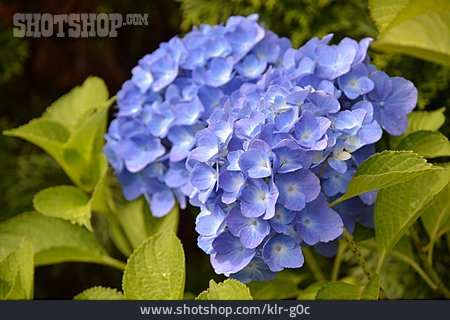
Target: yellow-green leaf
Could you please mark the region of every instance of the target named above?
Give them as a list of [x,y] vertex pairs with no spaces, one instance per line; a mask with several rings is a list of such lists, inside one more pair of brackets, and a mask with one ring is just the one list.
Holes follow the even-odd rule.
[[361,296],[360,300],[378,300],[380,291],[380,276],[377,274],[373,274],[371,278],[366,286],[363,290]]
[[91,216],[90,201],[88,195],[78,188],[74,186],[57,186],[45,189],[36,194],[33,200],[33,204],[36,210],[41,213],[48,216],[58,217],[80,225],[85,226],[88,230],[92,231],[92,228],[90,220]]
[[325,283],[320,281],[312,284],[306,288],[300,291],[300,292],[297,297],[297,300],[315,300],[316,296],[318,292],[323,286]]
[[369,0],[369,7],[371,16],[380,31],[384,31],[395,18],[398,14],[407,4],[409,0]]
[[361,296],[362,291],[362,287],[342,282],[330,282],[321,287],[316,296],[316,300],[359,300]]
[[236,280],[232,279],[228,279],[218,284],[214,280],[210,280],[209,287],[208,289],[199,294],[196,300],[252,300],[249,288],[244,284]]
[[75,88],[52,104],[40,118],[35,119],[24,125],[14,129],[4,131],[4,135],[19,137],[32,143],[41,148],[54,158],[74,183],[87,192],[93,191],[107,163],[101,151],[104,143],[103,135],[106,129],[108,108],[113,102],[115,98],[108,100],[108,92],[104,83],[100,78],[88,77],[81,86]]
[[46,265],[70,261],[98,263],[121,269],[125,266],[122,263],[108,256],[107,252],[98,242],[93,235],[84,228],[73,224],[60,218],[45,216],[38,213],[32,212],[18,215],[12,218],[0,223],[0,260],[7,254],[25,238],[32,243],[35,255],[34,262],[36,266]]
[[43,118],[50,119],[60,123],[67,128],[73,129],[80,124],[80,119],[85,114],[106,101],[109,95],[108,90],[103,80],[97,77],[88,77],[81,86],[78,86],[74,88],[69,92],[61,97],[49,106],[43,115]]
[[408,151],[385,151],[374,155],[363,162],[357,170],[347,188],[347,192],[342,196],[330,204],[332,206],[354,196],[370,191],[384,188],[407,181],[435,169],[419,155]]
[[444,135],[439,132],[435,131],[417,131],[406,136],[400,143],[396,149],[403,150],[410,150],[423,156],[427,158],[432,158],[445,157],[450,156],[450,144],[448,139]]
[[419,217],[421,213],[421,209],[425,207],[429,201],[447,185],[449,179],[445,169],[435,167],[434,170],[419,176],[409,181],[381,190],[378,194],[375,206],[375,226],[376,240],[381,262],[386,254],[400,239],[404,235],[408,229]]
[[380,30],[379,38],[371,45],[376,49],[410,55],[422,59],[445,65],[450,66],[450,19],[450,2],[445,0],[411,0],[407,1],[403,0],[371,0],[370,3],[371,14]]
[[124,300],[123,294],[117,290],[115,289],[98,286],[87,289],[74,297],[74,300]]
[[374,274],[371,278],[366,286],[364,287],[339,281],[335,282],[331,282],[323,285],[318,291],[316,296],[316,300],[377,300],[379,295],[380,287],[380,279],[378,274]]
[[0,261],[0,299],[33,299],[33,294],[34,265],[33,262],[33,249],[32,245],[29,241],[22,239],[16,248]]
[[[430,239],[430,243],[431,247],[428,249],[432,251],[432,247],[437,240],[442,236],[448,232],[450,232],[450,183],[447,183],[443,190],[438,194],[436,196],[424,209],[421,215],[421,219],[427,233]],[[450,166],[448,163],[445,169],[447,170],[447,174],[450,175]]]
[[123,289],[125,298],[132,300],[179,300],[183,298],[185,279],[185,262],[183,248],[179,239],[172,233],[160,233],[145,240],[133,253],[128,260],[123,277]]
[[179,208],[176,204],[171,211],[163,217],[159,218],[153,216],[149,209],[149,206],[146,204],[144,205],[145,211],[146,219],[148,219],[147,227],[147,231],[149,235],[154,235],[163,232],[171,231],[176,233],[178,229],[179,219]]
[[446,108],[444,107],[439,109],[431,111],[415,111],[411,112],[408,116],[408,126],[407,130],[403,135],[399,136],[390,136],[389,139],[391,148],[395,149],[402,140],[411,133],[423,130],[434,131],[439,130],[445,121],[445,112]]

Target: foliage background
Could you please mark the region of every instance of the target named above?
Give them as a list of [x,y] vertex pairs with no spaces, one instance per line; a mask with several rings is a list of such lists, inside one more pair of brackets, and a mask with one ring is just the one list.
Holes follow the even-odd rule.
[[[1,0],[0,8],[0,130],[16,127],[40,115],[51,102],[92,74],[99,76],[104,79],[112,96],[130,75],[130,70],[141,56],[156,49],[160,42],[170,39],[173,35],[188,31],[192,26],[203,22],[215,24],[234,14],[244,15],[257,12],[268,28],[281,35],[289,37],[296,48],[313,36],[323,36],[331,32],[335,33],[335,42],[347,36],[357,39],[377,36],[378,31],[369,14],[367,1],[353,0],[232,0],[228,1],[212,0],[145,1],[93,0],[82,1],[70,0],[63,2],[50,1]],[[32,209],[32,198],[39,190],[54,185],[71,183],[53,159],[27,142],[0,136],[0,221],[22,212]],[[28,38],[20,39],[12,37],[12,17],[15,12],[35,12],[56,14],[89,12],[106,13],[112,12],[149,14],[149,25],[121,27],[118,38]],[[450,68],[403,55],[389,54],[372,51],[370,55],[376,65],[392,76],[400,75],[414,82],[419,91],[419,108],[429,110],[450,106]],[[37,268],[35,278],[35,298],[71,298],[84,289],[97,285],[121,288],[121,273],[111,268],[90,264],[64,263],[57,265]],[[185,212],[180,215],[181,219],[180,237],[186,252],[187,279],[186,290],[196,295],[206,287],[209,279],[224,280],[212,272],[207,257],[197,248],[193,217],[197,212]],[[410,271],[408,265],[396,261],[388,261],[384,270],[385,288],[390,298],[431,298],[436,297],[415,273]],[[444,283],[450,283],[449,273],[444,271],[450,267],[449,244],[441,241],[436,249],[435,256],[441,257],[435,268],[448,278],[443,279]],[[353,279],[364,277],[351,258],[351,251],[344,253],[342,269]],[[316,271],[308,262],[297,277],[300,287],[307,288],[309,280]],[[315,261],[324,269],[330,269],[330,260],[317,256]],[[100,216],[94,216],[94,223],[99,231],[105,223]],[[450,132],[448,119],[442,130],[448,136]],[[370,250],[365,250],[371,264],[376,262],[370,259]],[[117,250],[113,254],[118,258],[124,258]],[[447,108],[447,120],[450,115]]]

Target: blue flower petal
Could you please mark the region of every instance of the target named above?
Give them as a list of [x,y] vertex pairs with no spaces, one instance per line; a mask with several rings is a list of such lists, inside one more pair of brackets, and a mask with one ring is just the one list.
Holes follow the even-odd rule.
[[230,231],[225,231],[216,238],[213,242],[213,247],[216,253],[211,255],[211,263],[216,273],[227,275],[231,273],[237,273],[250,263],[256,253],[254,249],[244,248],[238,237],[233,236]]
[[[158,217],[162,217],[169,213],[171,211],[175,204],[175,200],[172,192],[168,189],[163,191],[155,193],[148,200],[150,204],[150,208],[153,215],[153,216]],[[146,196],[147,198],[147,193]]]
[[298,211],[302,210],[307,202],[310,202],[318,196],[320,191],[320,181],[310,170],[300,170],[295,172],[286,174],[279,174],[275,176],[275,182],[279,191],[279,203],[289,210]]
[[252,261],[245,267],[240,271],[233,274],[229,274],[230,278],[236,279],[244,283],[248,283],[252,281],[269,281],[274,279],[277,273],[272,272],[262,258],[258,257],[254,257]]
[[265,238],[270,232],[270,226],[268,222],[260,218],[249,218],[242,215],[238,207],[234,207],[230,212],[227,218],[227,225],[229,229],[233,235],[239,237],[242,244],[245,248],[255,248],[260,245]]
[[307,204],[305,208],[296,216],[296,225],[297,231],[303,241],[309,245],[313,245],[319,242],[328,242],[335,239],[343,233],[343,222],[339,215],[333,210],[329,206],[325,196],[322,194],[317,197],[317,199]]
[[272,172],[270,160],[270,155],[264,150],[258,149],[250,149],[242,154],[239,159],[239,166],[245,174],[246,174],[251,178],[262,178],[269,177]]
[[213,186],[214,186],[217,180],[216,175],[216,171],[209,166],[202,163],[198,163],[192,170],[190,174],[190,181],[192,185],[200,190],[207,190]]
[[302,266],[304,262],[304,260],[301,249],[299,245],[295,240],[290,237],[285,235],[279,234],[270,239],[264,246],[263,251],[263,259],[267,264],[271,271],[276,272],[283,270],[285,268],[298,268]]

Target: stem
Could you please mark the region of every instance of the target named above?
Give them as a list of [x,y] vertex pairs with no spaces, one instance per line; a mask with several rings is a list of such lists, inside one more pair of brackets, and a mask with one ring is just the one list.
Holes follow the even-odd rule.
[[431,267],[433,264],[433,255],[434,243],[430,241],[430,242],[426,249],[428,250],[428,262],[430,265]]
[[376,269],[376,273],[380,274],[381,272],[381,270],[383,266],[386,255],[386,251],[384,249],[383,251],[379,256],[379,257]]
[[319,178],[321,178],[326,169],[328,165],[327,161],[326,160],[323,164],[321,169],[318,175]]
[[[354,256],[358,262],[359,265],[362,269],[368,280],[370,281],[371,277],[372,277],[372,273],[369,266],[367,262],[361,253],[359,249],[354,241],[352,236],[348,233],[348,231],[344,228],[343,234],[342,234],[348,245],[353,253]],[[380,286],[379,298],[382,299],[387,299],[386,295],[382,287]]]
[[348,233],[348,231],[344,228],[343,234],[342,234],[348,245],[353,253],[353,254],[358,262],[358,263],[362,269],[368,280],[370,280],[372,276],[372,274],[369,267],[367,262],[363,256],[362,255],[359,249],[354,241],[352,236]]
[[309,248],[304,247],[302,250],[305,257],[305,260],[308,261],[309,267],[314,277],[317,281],[325,281],[327,280],[325,276],[322,272],[313,254],[310,250]]
[[337,280],[339,276],[340,267],[342,262],[343,255],[347,247],[347,243],[345,242],[339,242],[339,246],[338,251],[335,258],[332,271],[331,277],[331,281],[337,281]]
[[117,269],[123,271],[125,268],[126,264],[123,262],[119,260],[115,259],[111,257],[103,257],[102,260],[103,260],[103,264]]
[[450,299],[450,291],[443,283],[439,276],[430,263],[426,254],[425,255],[425,250],[415,227],[413,226],[410,230],[410,234],[413,241],[416,247],[419,257],[422,262],[423,266],[425,270],[431,278],[436,283],[437,287],[435,290],[445,297],[446,299]]

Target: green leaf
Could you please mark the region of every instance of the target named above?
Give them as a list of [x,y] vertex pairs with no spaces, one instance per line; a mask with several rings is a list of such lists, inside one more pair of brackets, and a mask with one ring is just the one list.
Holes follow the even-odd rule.
[[371,278],[368,283],[364,288],[360,286],[342,282],[331,282],[324,285],[318,291],[316,296],[316,300],[377,300],[379,295],[380,287],[380,278],[378,274],[374,274]]
[[446,108],[444,107],[439,109],[431,111],[415,111],[411,112],[408,116],[408,126],[407,130],[403,135],[399,136],[389,136],[390,146],[395,149],[403,139],[410,134],[414,132],[425,130],[426,131],[435,131],[439,130],[445,121],[445,112]]
[[143,197],[140,197],[139,199],[126,203],[123,207],[119,209],[119,213],[118,217],[120,224],[133,248],[133,249],[140,245],[145,239],[152,235],[156,235],[163,232],[171,232],[176,233],[177,231],[179,215],[179,209],[176,205],[168,214],[163,217],[159,218],[153,216],[150,211],[147,203]]
[[433,131],[417,131],[406,136],[400,143],[397,148],[401,150],[410,150],[423,156],[427,158],[433,158],[450,156],[450,144],[448,139],[444,135],[439,132]]
[[397,26],[402,23],[420,15],[436,11],[444,11],[450,9],[450,4],[445,0],[430,0],[426,1],[416,0],[369,0],[369,8],[371,11],[371,15],[380,31],[380,33]]
[[354,196],[370,191],[384,188],[407,181],[435,169],[429,164],[420,155],[407,151],[384,151],[374,155],[364,161],[357,170],[349,184],[345,194],[330,204],[332,206]]
[[133,253],[128,260],[123,277],[123,289],[125,298],[132,300],[174,300],[183,298],[185,279],[185,262],[183,248],[179,239],[172,233],[160,233],[145,240]]
[[103,103],[107,100],[109,95],[108,90],[103,80],[97,77],[88,77],[81,86],[78,86],[74,88],[68,93],[61,97],[49,106],[43,115],[43,118],[50,119],[60,123],[66,128],[73,129],[79,125],[80,119],[83,115],[92,110],[97,106]]
[[148,221],[146,225],[147,227],[147,233],[150,235],[155,235],[162,232],[166,232],[171,231],[176,233],[178,229],[179,219],[179,208],[176,204],[173,209],[169,213],[163,217],[159,218],[153,216],[149,209],[148,205],[144,205],[145,212],[145,216]]
[[414,111],[408,115],[408,128],[405,135],[418,131],[423,130],[436,131],[441,128],[445,121],[445,112],[446,108],[445,107],[432,111]]
[[126,203],[123,207],[119,209],[118,219],[133,249],[138,247],[149,235],[147,232],[146,225],[148,221],[144,212],[144,207],[145,203],[143,198],[139,198],[139,199]]
[[360,300],[378,300],[380,291],[380,276],[377,274],[373,274],[371,278],[366,286],[362,292]]
[[101,286],[97,286],[88,289],[80,293],[74,297],[74,300],[124,300],[124,298],[123,294],[115,289],[102,287]]
[[104,143],[103,135],[106,129],[108,109],[115,99],[108,100],[108,92],[104,83],[100,78],[90,77],[81,86],[75,88],[52,104],[41,117],[15,129],[3,131],[5,135],[22,138],[40,147],[54,158],[74,183],[85,191],[92,192],[107,164],[106,160],[101,151]]
[[376,242],[380,257],[379,269],[386,254],[400,239],[414,222],[419,218],[422,208],[438,193],[443,189],[448,182],[449,178],[444,169],[436,167],[434,170],[419,176],[409,181],[381,190],[378,194],[375,206],[375,224]]
[[358,286],[342,282],[330,282],[321,287],[316,296],[316,300],[359,300],[362,292],[362,288]]
[[260,282],[252,282],[248,285],[250,289],[251,294],[255,300],[263,300],[284,299],[288,299],[297,297],[299,293],[298,285],[301,281],[305,280],[305,276],[289,271],[285,271],[278,273],[275,279],[270,281]]
[[77,262],[89,262],[107,265],[118,268],[123,268],[122,264],[108,256],[106,251],[98,242],[93,235],[85,229],[81,227],[59,218],[45,216],[38,213],[24,213],[0,223],[0,260],[10,250],[20,242],[24,237],[32,243],[35,255],[34,260],[36,266],[46,265],[70,261]]
[[405,234],[397,243],[394,247],[390,252],[391,253],[395,252],[397,254],[401,254],[413,260],[415,259],[413,248],[411,241],[411,239],[408,234]]
[[33,253],[33,249],[32,244],[23,238],[19,243],[18,247],[10,253],[5,258],[0,261],[0,299],[5,299],[9,300],[16,299],[33,299],[33,280],[34,276]]
[[[450,232],[450,182],[444,188],[424,209],[421,215],[421,219],[425,229],[430,239],[431,246],[442,236],[448,232]],[[446,169],[449,176],[450,174],[450,165],[447,165]]]
[[[405,54],[445,65],[450,67],[450,39],[440,36],[450,34],[450,2],[443,0],[427,0],[429,1],[415,0],[395,0],[390,1],[384,0],[375,0],[370,2],[371,15],[379,27],[380,31],[377,41],[373,43],[373,48],[380,50]],[[382,17],[384,12],[385,18]]]
[[[81,174],[79,178],[81,183],[86,187],[88,191],[92,191],[100,179],[105,167],[107,167],[107,162],[106,157],[102,154],[102,150],[104,143],[104,135],[106,131],[107,115],[109,107],[114,99],[110,99],[96,108],[89,111],[85,118],[80,119],[81,123],[72,133],[65,145],[65,162],[73,161],[74,166],[85,164],[79,169],[84,170],[84,174]],[[81,155],[81,158],[70,159],[70,155]]]
[[111,189],[108,184],[108,180],[109,176],[108,175],[109,171],[108,170],[108,166],[106,165],[100,175],[100,177],[92,193],[91,202],[91,210],[95,212],[101,213],[106,215],[111,213],[110,204],[109,202],[113,197]]
[[249,288],[244,284],[236,280],[232,279],[228,279],[223,282],[217,284],[214,280],[210,280],[209,287],[208,289],[199,294],[196,300],[252,300]]
[[318,292],[324,285],[324,282],[319,281],[312,284],[305,289],[302,290],[297,297],[297,300],[315,300]]
[[70,132],[64,126],[57,122],[47,119],[39,118],[32,120],[26,124],[14,129],[4,131],[3,134],[7,136],[12,136],[24,139],[36,145],[41,148],[54,158],[62,167],[63,163],[62,161],[63,157],[63,146],[70,136]]
[[57,186],[45,189],[36,194],[33,200],[34,208],[39,212],[45,215],[62,218],[71,222],[84,226],[92,232],[92,228],[90,220],[91,216],[90,201],[89,197],[82,191],[78,188],[73,186]]
[[389,24],[393,21],[400,11],[405,7],[409,0],[369,0],[369,5],[370,13],[372,18],[375,22],[380,32],[385,30]]

